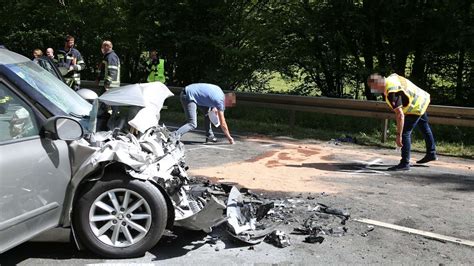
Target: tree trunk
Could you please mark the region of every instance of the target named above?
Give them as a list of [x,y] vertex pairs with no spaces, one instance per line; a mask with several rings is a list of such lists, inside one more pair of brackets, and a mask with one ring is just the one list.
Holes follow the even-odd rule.
[[456,80],[456,93],[455,98],[457,103],[462,103],[464,97],[463,74],[464,68],[465,54],[465,50],[464,46],[461,46],[458,57],[457,67]]
[[414,57],[414,61],[410,78],[413,83],[422,88],[423,88],[426,83],[426,78],[425,67],[426,63],[424,57],[424,50],[421,44],[416,46]]
[[[368,25],[367,26],[370,30],[364,31],[363,38],[363,51],[362,51],[366,68],[369,74],[373,72],[374,68],[374,47],[373,43],[374,43],[373,31],[375,23],[373,15],[373,5],[371,0],[364,0],[363,5],[363,12],[367,20]],[[374,100],[376,99],[375,95],[371,93],[370,89],[367,84],[366,80],[367,76],[363,78],[364,89],[364,93],[368,101],[369,100]]]

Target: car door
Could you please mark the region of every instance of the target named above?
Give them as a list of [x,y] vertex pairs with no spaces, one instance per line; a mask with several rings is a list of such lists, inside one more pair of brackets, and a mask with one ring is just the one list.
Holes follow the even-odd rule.
[[26,99],[22,97],[15,86],[0,77],[0,254],[5,251],[25,241],[46,230],[58,226],[66,189],[71,177],[71,170],[68,152],[68,147],[65,141],[58,140],[54,141],[40,136],[40,125],[45,119]]

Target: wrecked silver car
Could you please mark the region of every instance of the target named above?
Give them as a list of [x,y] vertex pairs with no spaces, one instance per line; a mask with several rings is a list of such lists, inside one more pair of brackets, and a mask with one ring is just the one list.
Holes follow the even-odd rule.
[[[189,180],[187,175],[183,144],[173,137],[166,127],[158,124],[160,110],[165,99],[173,94],[163,84],[131,85],[112,90],[90,103],[46,71],[26,58],[5,49],[0,50],[0,254],[32,238],[42,232],[55,227],[71,227],[74,239],[79,248],[87,248],[103,257],[120,258],[140,256],[156,244],[166,228],[178,225],[194,230],[208,230],[214,225],[222,222],[222,214],[225,206],[214,197],[193,197],[189,192]],[[100,101],[112,105],[132,105],[142,107],[130,124],[140,131],[139,137],[119,131],[95,132],[95,117]],[[138,93],[130,98],[130,92]]]

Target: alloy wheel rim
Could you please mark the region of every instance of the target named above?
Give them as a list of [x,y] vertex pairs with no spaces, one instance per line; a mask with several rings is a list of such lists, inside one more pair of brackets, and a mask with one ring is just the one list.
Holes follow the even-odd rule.
[[95,200],[91,206],[89,213],[89,225],[94,235],[104,244],[115,247],[127,247],[137,243],[149,232],[151,226],[152,218],[151,209],[147,201],[139,194],[131,190],[123,188],[117,188],[103,193]]

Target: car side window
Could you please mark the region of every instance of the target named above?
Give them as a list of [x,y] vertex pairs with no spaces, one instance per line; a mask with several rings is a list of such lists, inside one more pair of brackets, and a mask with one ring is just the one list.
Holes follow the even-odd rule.
[[24,138],[32,136],[39,135],[39,130],[34,118],[34,114],[30,107],[7,87],[5,84],[0,82],[0,142]]

